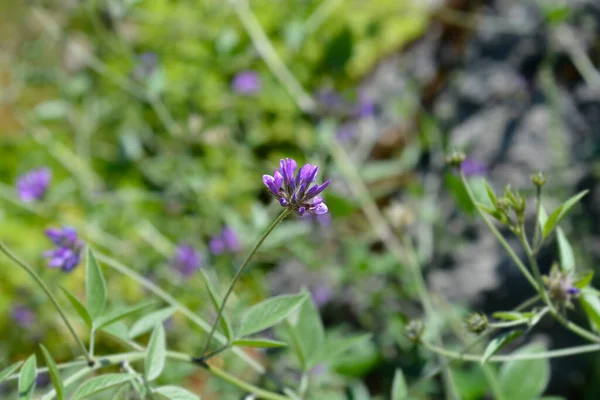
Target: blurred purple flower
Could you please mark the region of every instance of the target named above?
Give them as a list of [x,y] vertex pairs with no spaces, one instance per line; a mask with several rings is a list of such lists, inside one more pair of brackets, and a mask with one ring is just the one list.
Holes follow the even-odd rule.
[[325,365],[323,364],[317,364],[317,365],[313,367],[310,373],[314,376],[320,376],[326,373],[327,369]]
[[212,237],[209,243],[209,248],[213,254],[219,255],[225,252],[233,253],[237,252],[241,249],[241,245],[237,234],[230,226],[225,226],[220,234]]
[[45,195],[51,180],[52,174],[49,168],[44,167],[30,171],[18,178],[16,184],[18,194],[20,199],[25,202],[31,202],[42,199]]
[[477,160],[473,158],[466,158],[461,165],[461,172],[466,176],[470,176],[485,175],[488,170],[488,166],[484,163]]
[[376,110],[376,104],[372,101],[370,97],[363,93],[359,94],[359,100],[357,105],[354,108],[353,114],[358,117],[363,118],[369,117],[374,115]]
[[44,257],[49,259],[47,265],[51,268],[59,268],[66,272],[72,271],[80,262],[81,251],[83,247],[83,241],[79,239],[75,230],[70,227],[64,227],[61,229],[51,228],[46,230],[46,236],[58,247],[47,251],[43,254]]
[[324,107],[329,108],[333,108],[338,106],[342,104],[342,100],[338,93],[333,89],[327,88],[323,88],[318,91],[316,95],[317,99]]
[[13,306],[12,313],[12,318],[16,323],[18,325],[25,328],[32,326],[35,322],[35,315],[33,311],[29,308],[21,305]]
[[153,74],[156,69],[158,65],[158,57],[156,53],[152,52],[143,52],[138,58],[138,63],[132,72],[132,77],[136,80],[141,81],[148,78]]
[[304,214],[303,219],[304,219],[308,222],[312,223],[316,223],[320,226],[323,227],[330,226],[332,222],[332,218],[330,214],[329,213],[323,214],[312,214],[308,213],[310,214]]
[[334,295],[330,286],[326,284],[321,284],[311,289],[311,295],[312,299],[317,307],[321,307],[328,303],[331,298]]
[[186,245],[181,245],[177,247],[172,263],[173,266],[182,276],[187,277],[191,276],[192,274],[202,266],[202,257],[200,253],[196,251],[193,247]]
[[327,213],[328,209],[319,194],[330,184],[330,179],[320,185],[316,184],[309,188],[314,181],[318,172],[318,166],[314,166],[307,164],[300,168],[294,179],[294,174],[298,165],[294,159],[282,159],[280,162],[280,168],[274,171],[274,176],[267,175],[263,175],[263,182],[270,192],[274,196],[278,199],[281,206],[287,208],[301,216],[307,212],[319,215]]
[[353,126],[349,124],[345,124],[341,126],[340,126],[336,134],[336,137],[338,141],[343,142],[347,142],[351,140],[355,137],[356,133],[356,128]]
[[246,95],[257,93],[261,88],[261,81],[259,75],[254,71],[249,70],[245,71],[241,71],[233,78],[232,85],[233,90],[239,94]]

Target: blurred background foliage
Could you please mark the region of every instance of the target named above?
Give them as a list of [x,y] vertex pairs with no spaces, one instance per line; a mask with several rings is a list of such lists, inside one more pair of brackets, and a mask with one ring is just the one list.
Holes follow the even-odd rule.
[[[439,13],[426,1],[297,0],[289,1],[255,0],[250,2],[145,0],[35,1],[5,0],[0,6],[0,81],[2,85],[0,113],[0,237],[33,265],[52,288],[66,287],[83,296],[83,267],[67,274],[44,267],[43,251],[51,247],[43,229],[66,225],[75,227],[89,245],[115,258],[156,283],[206,319],[215,317],[199,275],[181,277],[170,265],[177,245],[190,244],[204,255],[203,268],[225,285],[246,252],[279,211],[260,183],[262,174],[271,174],[282,156],[320,165],[320,178],[334,180],[326,199],[332,220],[288,220],[269,238],[237,290],[232,306],[235,310],[270,295],[310,289],[329,330],[340,334],[372,332],[372,337],[314,376],[315,399],[388,398],[395,367],[403,367],[410,382],[432,368],[433,357],[413,347],[403,333],[406,316],[419,317],[418,293],[403,261],[387,250],[364,207],[374,200],[389,229],[399,235],[412,220],[420,223],[409,232],[418,239],[418,250],[424,265],[447,266],[445,257],[457,246],[465,248],[469,232],[454,236],[454,217],[470,220],[474,210],[455,176],[444,170],[440,160],[449,143],[443,120],[425,107],[436,82],[424,87],[413,81],[381,100],[364,88],[376,69],[428,33],[442,20],[451,20],[455,13]],[[23,274],[3,259],[0,263],[0,360],[4,363],[27,357],[42,341],[60,363],[74,355],[63,326],[44,297]],[[185,385],[208,398],[235,399],[242,394],[192,367],[175,364],[161,380]],[[42,165],[52,169],[52,184],[43,202],[22,203],[13,185],[18,176]],[[138,283],[107,269],[110,306],[133,304],[151,297]],[[194,354],[203,344],[204,334],[176,314],[168,324],[168,345]],[[483,399],[489,389],[483,372],[475,366],[456,366],[456,382],[464,399]],[[286,352],[252,352],[278,378],[289,383],[297,379],[292,358]],[[435,330],[448,333],[457,330],[472,298],[465,297],[444,307]],[[207,243],[226,226],[232,227],[241,239],[241,252],[212,255]],[[243,70],[255,73],[261,88],[254,93],[241,93],[232,83]],[[236,358],[228,354],[219,360],[230,371],[253,380],[252,372]],[[424,385],[422,398],[441,398],[442,384],[437,378]],[[547,23],[560,23],[570,16],[558,6],[545,13]],[[119,345],[101,336],[97,353],[119,352]],[[16,321],[15,306],[32,310],[31,321]],[[362,135],[345,138],[344,129],[360,130]],[[440,196],[452,211],[440,208]],[[455,31],[454,44],[465,40]],[[435,174],[433,178],[422,171],[425,166]]]

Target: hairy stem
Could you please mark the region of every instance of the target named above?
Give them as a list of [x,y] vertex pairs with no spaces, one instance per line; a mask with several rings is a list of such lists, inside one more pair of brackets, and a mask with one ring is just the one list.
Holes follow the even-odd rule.
[[58,302],[48,287],[31,266],[30,266],[20,259],[0,240],[0,251],[6,255],[11,260],[19,266],[31,276],[38,285],[45,293],[56,309],[73,337],[81,349],[84,356],[88,362],[88,363],[94,364],[93,356],[89,354],[84,343],[77,334],[66,316],[63,312]]
[[217,312],[216,318],[212,326],[202,351],[202,356],[204,356],[209,348],[213,336],[220,321],[228,299],[232,292],[234,287],[249,264],[253,257],[264,241],[268,236],[290,213],[290,209],[285,209],[273,222],[251,250],[232,280],[227,290],[220,306]]

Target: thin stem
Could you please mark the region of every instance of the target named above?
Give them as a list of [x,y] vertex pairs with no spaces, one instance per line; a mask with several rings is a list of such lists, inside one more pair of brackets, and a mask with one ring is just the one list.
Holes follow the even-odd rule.
[[[124,362],[130,363],[144,359],[146,355],[145,351],[124,353],[101,357],[97,359],[98,362],[92,367],[87,366],[69,377],[64,382],[64,386],[67,387],[95,371],[104,368],[111,366],[118,365]],[[243,381],[232,375],[216,367],[206,364],[207,371],[242,390],[253,394],[260,398],[268,400],[291,400],[287,397],[276,393],[265,390]],[[167,358],[174,361],[179,361],[189,363],[193,363],[193,358],[187,354],[179,352],[167,351]],[[57,393],[53,390],[42,397],[41,400],[53,400]],[[56,365],[59,369],[63,369],[68,366],[72,366],[72,363]]]
[[[565,357],[574,355],[600,351],[600,344],[589,344],[591,345],[586,345],[547,351],[547,352],[506,355],[502,355],[492,356],[487,359],[487,362],[504,362],[520,360],[524,360],[545,359]],[[431,351],[449,358],[466,361],[481,362],[483,358],[483,355],[471,354],[467,354],[446,349],[431,343],[424,341],[420,342],[428,349]]]
[[89,363],[93,364],[94,362],[92,356],[88,354],[86,347],[75,331],[73,327],[66,316],[63,312],[55,297],[45,283],[33,269],[33,268],[21,260],[0,240],[0,250],[10,259],[18,265],[30,275],[45,293],[56,309],[70,332],[80,347],[84,356]]
[[213,336],[219,323],[228,299],[232,292],[235,285],[238,281],[251,260],[264,241],[273,230],[277,226],[290,214],[290,209],[285,209],[273,222],[251,250],[234,277],[229,286],[217,313],[217,316],[212,326],[209,334],[202,351],[202,355],[206,354],[211,342]]
[[[175,308],[192,322],[206,332],[209,332],[211,325],[169,294],[152,282],[135,272],[118,261],[102,253],[95,252],[96,258],[107,266],[132,279]],[[233,348],[232,351],[246,362],[259,373],[263,374],[265,370],[263,366],[245,352],[239,348]],[[224,336],[217,332],[214,337],[223,344],[227,343],[227,339]]]
[[533,245],[535,249],[533,254],[536,255],[538,250],[541,248],[542,242],[540,242],[540,229],[541,231],[540,222],[540,218],[541,210],[542,206],[541,197],[542,192],[541,187],[536,187],[536,208],[535,225],[534,232]]
[[92,329],[90,335],[89,349],[89,353],[90,357],[94,358],[95,340],[95,329]]
[[546,304],[554,311],[554,308],[551,302],[547,292],[545,289],[544,284],[540,270],[536,259],[532,251],[525,233],[524,226],[520,226],[520,233],[518,236],[522,244],[527,255],[538,286],[538,291]]
[[483,210],[481,210],[473,194],[469,184],[463,172],[460,173],[465,188],[470,199],[490,230],[498,240],[516,264],[521,272],[535,289],[538,290],[538,285],[535,279],[527,269],[526,267],[502,235],[493,224]]

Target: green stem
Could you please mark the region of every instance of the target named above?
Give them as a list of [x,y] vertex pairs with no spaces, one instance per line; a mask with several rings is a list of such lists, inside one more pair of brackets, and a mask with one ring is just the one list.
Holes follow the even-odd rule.
[[538,286],[535,279],[527,269],[523,262],[522,262],[500,232],[495,227],[483,210],[481,210],[473,194],[469,184],[464,174],[461,171],[461,178],[468,195],[470,199],[490,230],[498,240],[516,264],[521,272],[537,291]]
[[540,222],[540,217],[542,205],[541,198],[541,194],[542,192],[541,187],[537,187],[536,194],[536,210],[534,234],[533,243],[534,248],[536,249],[533,254],[535,255],[543,243],[543,239],[540,243],[540,229],[541,231]]
[[0,249],[7,257],[18,265],[30,275],[45,293],[56,309],[70,332],[80,347],[84,356],[90,364],[94,363],[92,356],[88,354],[86,347],[83,342],[79,337],[58,303],[56,299],[48,287],[35,271],[34,272],[33,268],[21,260],[0,240]]
[[285,209],[273,222],[251,250],[234,277],[227,290],[220,307],[217,312],[217,315],[204,346],[201,355],[205,355],[210,345],[213,336],[219,323],[228,299],[232,292],[235,285],[238,281],[251,260],[264,241],[273,230],[289,215],[291,211],[289,209]]
[[[192,322],[206,332],[209,332],[211,326],[203,319],[169,294],[152,282],[135,272],[118,261],[101,253],[95,253],[97,259],[111,268],[132,279],[175,308]],[[263,374],[265,370],[263,366],[245,352],[239,348],[233,348],[232,351],[246,362],[259,373]],[[227,343],[227,339],[222,335],[217,332],[214,337],[223,344]]]
[[[600,351],[600,344],[592,344],[588,345],[579,346],[530,354],[524,354],[502,355],[492,356],[487,359],[487,362],[505,362],[519,360],[523,360],[546,359],[564,357],[593,352]],[[434,344],[423,341],[421,343],[428,349],[431,351],[449,358],[466,361],[481,362],[483,358],[483,355],[461,353],[443,348]]]
[[592,332],[568,320],[555,308],[550,299],[547,292],[544,288],[539,266],[522,228],[520,238],[529,260],[540,286],[540,292],[551,313],[556,320],[567,329],[585,339],[595,342],[600,342],[600,337]]
[[[87,366],[72,375],[64,381],[64,386],[67,387],[73,384],[82,378],[97,370],[111,366],[118,365],[124,362],[130,363],[144,359],[146,355],[145,351],[124,353],[101,357],[96,360],[98,361],[92,368]],[[287,397],[265,390],[243,381],[232,375],[216,367],[207,364],[206,369],[215,376],[220,378],[228,382],[242,390],[253,394],[260,398],[268,400],[291,400]],[[193,363],[193,358],[187,354],[178,352],[168,351],[167,358],[174,361],[179,361],[189,363]],[[56,395],[55,391],[53,390],[41,397],[41,400],[52,400]],[[73,365],[71,363],[57,365],[60,370]]]

